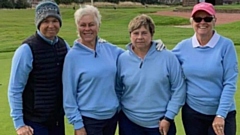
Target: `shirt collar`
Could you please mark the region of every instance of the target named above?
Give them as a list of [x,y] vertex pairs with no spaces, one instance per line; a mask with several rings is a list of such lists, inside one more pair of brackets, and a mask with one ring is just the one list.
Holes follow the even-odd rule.
[[214,48],[215,47],[217,43],[220,38],[220,35],[216,32],[218,31],[214,30],[214,33],[212,37],[208,43],[206,45],[202,46],[199,44],[198,39],[197,41],[196,33],[193,35],[192,40],[192,44],[194,48],[198,48],[196,47],[203,48],[207,47]]
[[47,42],[51,45],[56,44],[54,43],[58,42],[58,37],[57,36],[52,40],[48,39],[38,30],[37,29],[37,34]]

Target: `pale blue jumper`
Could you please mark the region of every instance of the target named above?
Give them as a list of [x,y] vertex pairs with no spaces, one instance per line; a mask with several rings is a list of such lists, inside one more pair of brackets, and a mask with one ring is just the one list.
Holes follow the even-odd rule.
[[68,53],[65,58],[64,66],[63,71],[63,90],[64,108],[66,116],[68,119],[70,124],[74,125],[74,129],[79,129],[84,127],[82,116],[88,117],[99,120],[108,119],[115,115],[119,106],[119,102],[115,90],[115,81],[117,69],[116,63],[119,56],[124,50],[101,39],[97,39],[96,46],[95,50],[89,48],[81,44],[76,40],[75,41],[73,46]]
[[131,121],[140,126],[148,128],[154,128],[159,127],[159,119],[165,116],[172,119],[177,115],[181,107],[185,102],[186,89],[185,84],[184,78],[181,67],[177,59],[174,54],[164,48],[162,51],[157,51],[155,47],[154,41],[151,46],[143,60],[135,54],[132,49],[130,43],[127,47],[127,51],[120,55],[118,62],[118,71],[117,86],[116,88],[118,96],[120,100],[121,108],[122,110]]

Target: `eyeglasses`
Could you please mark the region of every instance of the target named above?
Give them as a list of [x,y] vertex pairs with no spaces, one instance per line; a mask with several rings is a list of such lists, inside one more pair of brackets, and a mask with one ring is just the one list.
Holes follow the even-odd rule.
[[197,17],[193,17],[193,19],[196,23],[200,23],[203,19],[205,22],[211,22],[213,19],[213,17],[203,17],[205,18]]

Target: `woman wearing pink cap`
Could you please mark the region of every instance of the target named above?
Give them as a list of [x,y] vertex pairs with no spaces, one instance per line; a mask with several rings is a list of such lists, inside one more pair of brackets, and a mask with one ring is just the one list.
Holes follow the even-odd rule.
[[236,107],[234,99],[234,95],[236,91],[236,86],[238,74],[238,64],[236,52],[233,41],[218,34],[214,28],[217,19],[215,15],[215,11],[213,5],[209,3],[203,2],[195,5],[192,11],[190,21],[195,32],[195,34],[190,38],[184,40],[177,44],[177,46],[173,49],[173,53],[177,56],[182,66],[186,78],[187,88],[186,104],[182,107],[182,119],[186,135],[236,135]]

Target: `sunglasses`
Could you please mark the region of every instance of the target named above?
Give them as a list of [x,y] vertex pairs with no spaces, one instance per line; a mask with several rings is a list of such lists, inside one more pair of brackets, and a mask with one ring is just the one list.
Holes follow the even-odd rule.
[[203,19],[204,21],[205,22],[211,22],[213,19],[213,17],[203,17],[205,18],[197,17],[193,17],[193,19],[196,23],[200,23]]

